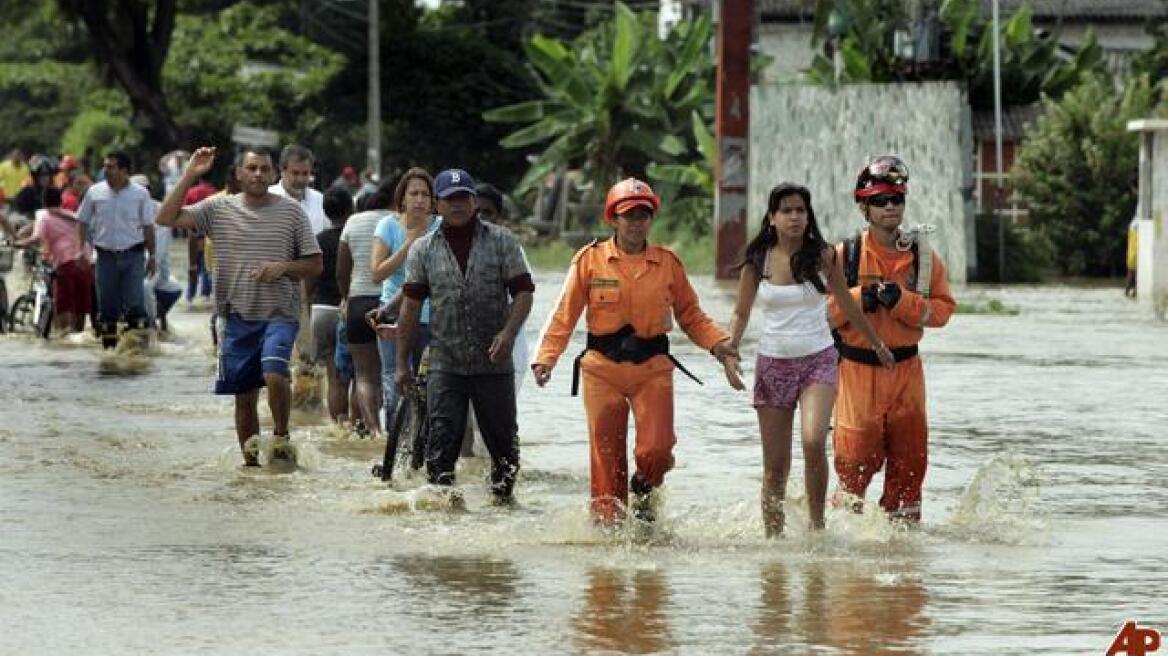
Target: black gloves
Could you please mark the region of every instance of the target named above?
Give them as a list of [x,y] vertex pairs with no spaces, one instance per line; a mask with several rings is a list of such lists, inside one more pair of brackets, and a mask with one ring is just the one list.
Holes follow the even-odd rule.
[[879,302],[890,310],[894,308],[901,298],[901,290],[898,284],[894,282],[885,282],[880,285],[876,293]]
[[901,297],[901,289],[897,283],[893,282],[871,283],[861,289],[861,305],[864,312],[869,313],[876,312],[881,305],[891,310],[899,301]]
[[880,303],[878,295],[879,283],[872,283],[862,288],[861,293],[861,305],[864,313],[873,313],[877,311]]

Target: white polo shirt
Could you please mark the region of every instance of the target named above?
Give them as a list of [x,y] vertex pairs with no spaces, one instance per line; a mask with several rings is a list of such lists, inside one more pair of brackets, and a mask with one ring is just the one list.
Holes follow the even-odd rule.
[[[323,194],[309,186],[305,191],[304,199],[299,201],[302,208],[308,216],[314,235],[324,230],[330,224],[323,210]],[[269,187],[269,192],[285,197],[292,198],[281,182],[277,183]]]
[[156,203],[145,188],[131,181],[120,190],[114,191],[105,180],[91,186],[85,195],[77,212],[78,220],[89,227],[92,242],[99,248],[121,252],[144,242],[144,229],[152,229]]

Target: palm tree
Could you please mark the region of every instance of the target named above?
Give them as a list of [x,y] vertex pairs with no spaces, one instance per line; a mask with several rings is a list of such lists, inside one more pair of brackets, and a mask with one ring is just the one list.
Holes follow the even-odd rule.
[[525,44],[525,51],[544,97],[484,112],[486,121],[527,124],[499,142],[506,148],[543,147],[515,190],[522,195],[551,172],[564,168],[581,169],[596,196],[621,176],[633,175],[644,176],[650,162],[685,164],[700,157],[690,126],[694,114],[708,122],[713,115],[714,63],[709,48],[712,30],[708,17],[678,24],[663,39],[658,35],[655,13],[636,14],[621,2],[616,2],[611,19],[567,42],[537,34]]

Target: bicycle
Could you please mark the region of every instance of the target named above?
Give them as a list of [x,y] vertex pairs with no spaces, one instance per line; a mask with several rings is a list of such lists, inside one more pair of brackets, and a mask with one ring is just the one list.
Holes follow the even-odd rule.
[[411,384],[404,391],[396,406],[393,421],[386,434],[386,447],[382,462],[372,466],[372,475],[386,482],[391,480],[401,452],[401,462],[408,462],[411,471],[416,471],[422,468],[429,437],[428,409],[426,397],[426,384],[429,368],[429,347],[423,350],[418,369]]
[[28,290],[13,302],[7,316],[9,328],[12,332],[31,332],[44,339],[48,339],[51,335],[54,310],[52,291],[52,281],[55,273],[52,267],[42,262],[36,265],[36,273],[30,277],[30,285]]

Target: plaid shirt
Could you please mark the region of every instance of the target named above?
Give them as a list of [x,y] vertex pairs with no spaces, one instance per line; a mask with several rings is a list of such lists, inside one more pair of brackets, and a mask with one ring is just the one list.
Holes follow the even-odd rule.
[[488,350],[496,335],[502,330],[510,315],[512,303],[507,282],[530,272],[517,239],[508,229],[477,220],[465,277],[441,229],[420,239],[411,247],[406,264],[406,284],[428,286],[431,302],[431,319],[430,366],[432,370],[465,375],[514,373],[513,364],[509,357],[498,363],[489,362]]

